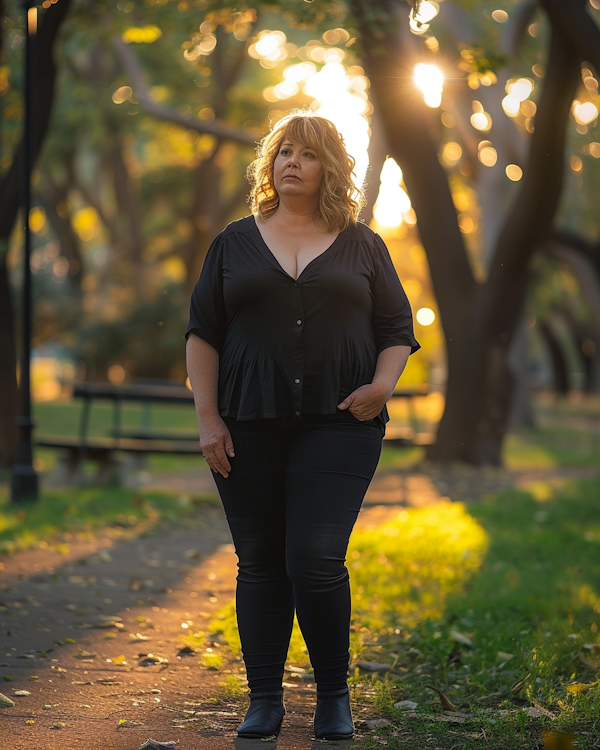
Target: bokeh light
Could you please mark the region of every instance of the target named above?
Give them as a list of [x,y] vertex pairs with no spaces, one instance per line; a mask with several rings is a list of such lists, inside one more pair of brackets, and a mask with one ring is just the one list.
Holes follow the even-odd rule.
[[574,100],[571,109],[573,116],[578,124],[583,125],[588,125],[598,118],[599,111],[596,105],[591,102],[581,102],[578,100]]
[[479,150],[478,155],[479,161],[485,166],[491,167],[495,165],[497,161],[497,150],[490,145],[489,146],[485,146]]
[[411,10],[409,17],[409,29],[415,34],[420,35],[425,33],[429,29],[431,20],[436,17],[439,12],[439,7],[438,3],[427,0],[423,0],[419,4],[416,3]]
[[523,173],[521,168],[515,164],[510,164],[506,166],[505,172],[508,178],[512,181],[519,181],[522,177]]
[[422,326],[426,327],[430,325],[434,322],[436,317],[434,312],[431,308],[423,307],[418,310],[416,314],[416,319],[418,323]]

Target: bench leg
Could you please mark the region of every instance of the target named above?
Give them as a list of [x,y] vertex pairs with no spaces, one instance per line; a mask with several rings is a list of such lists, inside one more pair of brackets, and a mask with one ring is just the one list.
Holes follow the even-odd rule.
[[94,484],[99,484],[113,486],[121,486],[122,482],[121,469],[121,463],[113,451],[108,451],[98,458],[98,471],[94,479]]
[[147,471],[147,453],[127,453],[123,459],[120,465],[121,482],[123,486],[135,488],[143,485],[149,475]]
[[48,481],[49,487],[70,487],[79,485],[82,478],[80,468],[80,453],[78,449],[70,449],[61,450],[58,455],[56,466]]

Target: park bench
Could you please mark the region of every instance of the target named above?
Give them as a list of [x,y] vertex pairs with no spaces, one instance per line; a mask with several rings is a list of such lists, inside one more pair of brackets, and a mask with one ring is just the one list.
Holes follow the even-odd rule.
[[[61,454],[53,482],[60,484],[70,484],[77,480],[83,460],[92,460],[99,465],[97,481],[110,481],[119,467],[116,456],[117,452],[141,455],[156,453],[183,455],[197,455],[201,454],[197,431],[182,432],[174,430],[157,430],[152,427],[151,413],[153,404],[194,406],[193,393],[185,385],[145,384],[119,385],[83,382],[73,384],[73,398],[83,400],[79,423],[78,434],[74,436],[54,435],[37,435],[36,444],[41,447],[61,449]],[[427,385],[408,389],[402,389],[395,392],[391,400],[404,399],[408,404],[410,426],[387,426],[386,440],[395,445],[428,444],[431,440],[429,433],[417,433],[413,398],[428,395]],[[99,401],[112,401],[112,423],[109,436],[89,436],[90,418],[93,403]],[[136,402],[143,404],[140,427],[134,429],[123,429],[122,406],[124,402]]]

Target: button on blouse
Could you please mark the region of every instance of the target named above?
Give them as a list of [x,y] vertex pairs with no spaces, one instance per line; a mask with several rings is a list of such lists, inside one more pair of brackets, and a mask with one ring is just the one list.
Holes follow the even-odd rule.
[[[364,224],[357,223],[340,233],[327,250],[312,260],[295,280],[282,268],[262,238],[253,215],[230,224],[216,237],[208,251],[200,277],[192,293],[189,322],[185,336],[194,333],[219,351],[218,409],[220,414],[241,420],[339,413],[336,405],[358,387],[372,382],[378,354],[388,346],[409,345],[412,353],[421,348],[414,337],[411,309],[383,240]],[[383,424],[389,420],[385,407],[375,420]]]

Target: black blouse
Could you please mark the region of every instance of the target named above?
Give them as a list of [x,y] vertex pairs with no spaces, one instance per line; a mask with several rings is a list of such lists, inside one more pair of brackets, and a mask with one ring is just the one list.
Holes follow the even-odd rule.
[[[189,322],[185,337],[192,333],[205,340],[219,352],[218,406],[220,415],[242,420],[338,413],[337,404],[358,387],[372,382],[378,354],[388,346],[410,345],[412,354],[420,348],[414,336],[411,309],[383,240],[365,224],[357,223],[340,233],[327,250],[310,262],[296,280],[284,271],[262,238],[253,215],[230,224],[216,237],[208,251],[200,277],[192,293]],[[389,419],[385,406],[374,422],[384,425]]]

